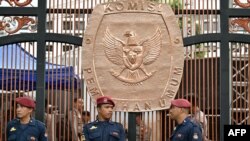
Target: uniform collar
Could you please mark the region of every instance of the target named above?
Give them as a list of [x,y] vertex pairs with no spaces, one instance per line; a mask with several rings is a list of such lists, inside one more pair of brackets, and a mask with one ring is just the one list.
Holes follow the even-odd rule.
[[183,125],[188,124],[186,123],[190,121],[190,117],[188,117],[190,116],[186,117],[180,125]]
[[[29,125],[33,125],[34,127],[35,123],[35,120],[32,116],[28,124]],[[18,118],[17,118],[13,121],[16,123],[20,123],[20,119]]]
[[106,121],[99,121],[98,119],[95,121],[97,125],[98,123],[101,124],[99,123],[104,124],[114,124],[114,122],[110,120]]

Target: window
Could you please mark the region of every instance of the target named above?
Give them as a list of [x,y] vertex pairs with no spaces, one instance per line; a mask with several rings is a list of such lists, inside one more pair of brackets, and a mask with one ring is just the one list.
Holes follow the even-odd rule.
[[48,30],[52,30],[53,28],[53,21],[47,21],[46,24],[46,29]]
[[46,51],[48,51],[52,52],[53,50],[53,45],[46,45]]
[[72,28],[72,22],[70,21],[63,21],[63,30],[71,30]]
[[64,52],[72,50],[72,45],[63,45],[63,50]]
[[82,21],[76,21],[75,24],[75,30],[83,30],[84,28],[84,22]]
[[75,13],[75,18],[84,18],[84,14],[78,13],[76,15]]

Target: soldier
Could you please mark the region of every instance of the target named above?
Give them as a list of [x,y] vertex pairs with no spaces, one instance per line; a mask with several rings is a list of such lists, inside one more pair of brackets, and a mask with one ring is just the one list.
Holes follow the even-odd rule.
[[171,106],[169,111],[169,115],[171,119],[175,120],[177,123],[177,125],[174,130],[170,138],[171,141],[185,140],[186,141],[202,141],[202,131],[200,126],[191,120],[189,116],[188,116],[191,105],[189,101],[185,99],[177,99],[171,101]]
[[17,118],[12,120],[13,121],[8,122],[7,129],[7,140],[10,141],[47,141],[47,135],[45,131],[46,131],[45,124],[37,120],[32,117],[32,113],[35,108],[35,101],[32,99],[28,97],[20,97],[16,99],[17,106],[16,109]]
[[83,130],[86,141],[125,141],[125,132],[123,127],[122,124],[115,122],[114,122],[110,120],[112,116],[114,105],[115,107],[115,104],[111,98],[106,96],[102,96],[97,99],[96,104],[97,104],[98,118],[96,121],[84,125]]
[[83,109],[84,102],[82,98],[78,97],[79,98],[74,98],[73,108],[69,113],[69,121],[71,126],[69,127],[72,129],[71,125],[72,127],[73,125],[72,136],[73,140],[75,141],[79,141],[81,140],[83,124],[82,119],[82,113],[81,113]]

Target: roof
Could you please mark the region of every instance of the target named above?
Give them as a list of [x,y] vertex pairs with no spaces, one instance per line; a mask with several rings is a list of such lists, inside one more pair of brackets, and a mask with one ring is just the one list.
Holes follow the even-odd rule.
[[[28,52],[23,49],[19,44],[10,44],[8,45],[0,46],[0,90],[21,90],[26,91],[35,90],[36,88],[37,74],[36,70],[37,64],[37,59]],[[53,64],[46,62],[45,65],[46,70],[45,71],[45,79],[46,87],[50,87],[56,89],[64,89],[64,88],[68,89],[73,87],[76,88],[79,82],[79,77],[75,74],[73,66],[68,66]]]

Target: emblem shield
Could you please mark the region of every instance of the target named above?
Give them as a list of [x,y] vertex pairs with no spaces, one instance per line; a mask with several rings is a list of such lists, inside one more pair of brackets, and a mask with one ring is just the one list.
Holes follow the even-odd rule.
[[177,20],[172,10],[168,5],[156,3],[148,1],[136,0],[124,0],[97,5],[94,9],[89,21],[84,37],[83,45],[82,68],[85,81],[89,92],[93,100],[100,96],[111,96],[116,104],[115,111],[126,111],[133,112],[159,110],[169,108],[170,102],[175,96],[180,84],[183,70],[184,60],[184,49],[182,41],[182,37],[178,25]]

